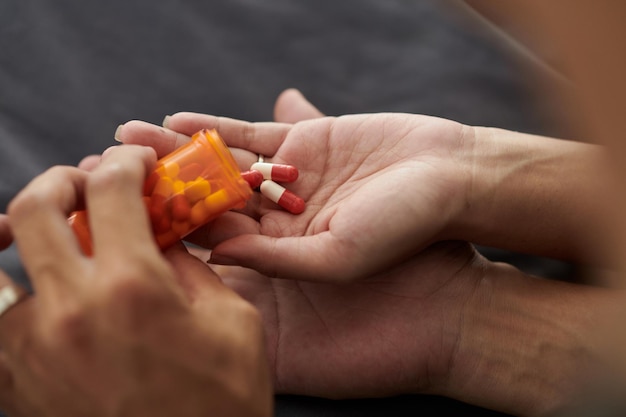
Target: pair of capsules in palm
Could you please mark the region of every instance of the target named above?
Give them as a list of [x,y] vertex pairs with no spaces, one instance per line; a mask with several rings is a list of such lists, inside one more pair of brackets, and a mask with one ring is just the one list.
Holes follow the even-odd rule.
[[249,171],[241,173],[253,189],[259,188],[260,193],[292,214],[299,214],[303,212],[305,208],[305,203],[303,199],[278,183],[288,183],[296,181],[299,175],[297,168],[293,166],[284,164],[275,164],[264,162],[258,162],[251,165]]

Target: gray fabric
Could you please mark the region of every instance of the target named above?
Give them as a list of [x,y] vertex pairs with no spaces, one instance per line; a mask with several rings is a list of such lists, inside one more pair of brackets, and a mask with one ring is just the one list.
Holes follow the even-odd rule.
[[[526,91],[525,75],[489,37],[474,33],[437,1],[371,0],[225,0],[221,1],[167,0],[1,0],[0,9],[0,211],[31,178],[54,164],[75,164],[86,155],[99,152],[114,143],[112,137],[117,125],[133,118],[160,123],[164,115],[184,109],[258,121],[271,119],[273,100],[286,87],[298,87],[324,112],[331,115],[362,112],[395,111],[430,114],[478,125],[488,125],[535,133],[559,133],[555,123],[555,109],[538,105]],[[393,404],[410,404],[418,410],[421,404],[439,404],[414,396],[407,402],[349,402],[351,415],[336,403],[289,397],[278,397],[277,416],[384,415]],[[483,252],[541,272],[559,276],[568,273],[568,266],[483,248]],[[22,281],[27,280],[13,249],[0,255],[0,266]],[[444,407],[454,407],[459,413],[477,411],[449,401]],[[435,405],[422,415],[439,415]],[[382,409],[371,404],[386,404]]]

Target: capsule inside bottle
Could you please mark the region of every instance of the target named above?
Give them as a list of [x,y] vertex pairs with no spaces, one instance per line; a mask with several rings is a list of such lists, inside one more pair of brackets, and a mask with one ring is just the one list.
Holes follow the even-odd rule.
[[[191,141],[158,161],[153,171],[148,176],[144,184],[143,197],[157,244],[161,249],[165,249],[183,238],[201,226],[213,220],[221,214],[233,208],[243,208],[252,194],[252,190],[242,176],[232,155],[216,131],[205,129],[195,134]],[[92,251],[87,212],[74,212],[69,219],[84,253],[91,255]]]

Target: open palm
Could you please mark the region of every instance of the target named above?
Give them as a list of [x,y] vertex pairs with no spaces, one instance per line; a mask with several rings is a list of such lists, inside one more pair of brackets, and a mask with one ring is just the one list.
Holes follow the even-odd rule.
[[155,147],[162,155],[188,140],[188,136],[203,128],[216,128],[233,151],[242,169],[250,166],[261,153],[273,162],[296,165],[300,171],[299,179],[286,187],[305,199],[307,206],[303,214],[292,215],[266,199],[256,196],[243,213],[228,213],[194,235],[194,242],[213,249],[212,262],[249,267],[269,276],[311,280],[346,281],[370,275],[405,259],[437,240],[445,238],[446,227],[462,208],[468,168],[458,163],[457,155],[472,141],[471,129],[457,123],[432,117],[403,114],[375,114],[317,118],[296,123],[252,123],[193,113],[179,113],[170,117],[167,124],[169,130],[139,122],[125,124],[120,139],[125,143],[138,143]]

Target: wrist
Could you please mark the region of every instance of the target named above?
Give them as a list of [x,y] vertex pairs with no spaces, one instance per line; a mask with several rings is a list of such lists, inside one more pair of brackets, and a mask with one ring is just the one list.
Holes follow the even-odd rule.
[[600,146],[530,135],[492,128],[474,127],[474,141],[460,156],[459,164],[467,174],[465,180],[464,205],[449,226],[448,237],[519,252],[573,261],[591,261],[606,260],[600,244],[607,232],[605,224],[607,208],[600,205],[611,192],[606,151]]
[[600,325],[606,321],[608,311],[615,297],[604,290],[530,277],[507,265],[495,264],[488,267],[482,280],[465,308],[456,348],[451,358],[448,377],[442,390],[443,394],[466,402],[517,415],[542,416],[585,405],[579,404],[589,393],[606,357],[605,346],[599,341],[606,341]]

